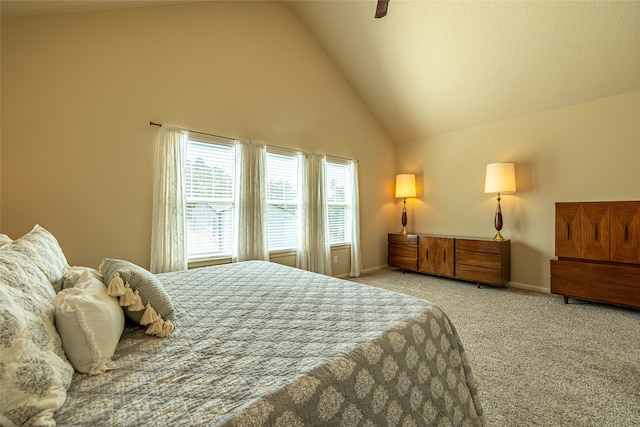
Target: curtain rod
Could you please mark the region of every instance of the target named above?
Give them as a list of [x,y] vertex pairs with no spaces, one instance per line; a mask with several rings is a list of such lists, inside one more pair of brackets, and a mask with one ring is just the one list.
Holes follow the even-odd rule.
[[[238,139],[234,138],[207,133],[188,129],[184,129],[186,130],[190,133],[194,133],[204,135],[220,138],[229,140],[234,141]],[[149,124],[153,126],[157,126],[159,127],[163,126],[163,124],[157,123],[150,121]]]
[[[235,141],[239,139],[234,138],[212,134],[188,129],[184,129],[190,133],[194,133],[204,135]],[[269,145],[265,144],[267,147],[280,150],[285,150],[293,152],[297,152],[301,150],[298,150],[288,148]],[[330,157],[345,160],[352,161],[353,159],[338,156],[330,155],[326,155],[326,157]],[[163,124],[150,121],[148,125],[161,127]],[[359,162],[358,159],[354,161]]]

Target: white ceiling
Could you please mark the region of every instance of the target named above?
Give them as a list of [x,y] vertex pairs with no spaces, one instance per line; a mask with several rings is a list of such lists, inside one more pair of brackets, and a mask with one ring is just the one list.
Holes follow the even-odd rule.
[[[376,0],[309,1],[285,1],[317,39],[396,143],[410,142],[435,134],[629,92],[640,89],[640,1],[442,1],[390,0],[387,17],[374,19]],[[181,0],[12,1],[1,0],[2,16],[70,12],[175,3]]]

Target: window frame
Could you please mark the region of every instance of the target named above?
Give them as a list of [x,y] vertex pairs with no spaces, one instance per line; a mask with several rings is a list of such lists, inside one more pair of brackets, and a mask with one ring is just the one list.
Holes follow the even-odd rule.
[[[351,160],[338,157],[326,156],[325,184],[325,192],[327,196],[327,218],[329,239],[331,248],[346,247],[352,245],[353,209]],[[234,228],[235,205],[236,177],[235,171],[237,151],[234,146],[236,142],[210,136],[209,135],[189,135],[187,142],[186,159],[183,174],[185,193],[185,206],[188,212],[189,203],[203,203],[202,198],[193,197],[193,192],[188,187],[187,179],[193,180],[187,169],[190,153],[189,148],[195,144],[200,146],[212,145],[228,149],[230,156],[229,166],[231,172],[227,174],[230,180],[231,193],[229,197],[223,199],[211,197],[209,203],[224,203],[230,205],[229,215],[229,225],[230,233],[227,250],[220,252],[202,251],[195,254],[189,250],[189,240],[190,232],[189,227],[190,215],[185,211],[185,235],[187,250],[187,260],[190,265],[204,265],[208,262],[214,262],[231,258],[233,250]],[[299,151],[283,148],[267,146],[265,172],[265,199],[267,206],[267,216],[269,211],[269,206],[278,205],[291,205],[296,207],[296,218],[300,214],[299,174]],[[295,167],[290,173],[295,176],[295,200],[277,200],[268,198],[269,190],[268,164],[270,155],[295,158]],[[344,168],[344,201],[330,201],[330,193],[331,181],[335,176],[330,173],[330,169],[335,166]],[[343,239],[338,240],[331,240],[331,219],[330,214],[331,206],[345,207]],[[296,253],[298,247],[280,247],[272,248],[270,243],[269,248],[270,256]],[[297,242],[298,227],[296,219],[295,233]],[[267,226],[268,238],[270,240],[269,226]]]
[[[236,209],[235,202],[235,167],[236,153],[234,141],[226,141],[216,138],[203,135],[189,135],[187,142],[184,173],[185,203],[185,236],[187,251],[187,261],[189,264],[231,258],[233,249],[234,229],[233,223]],[[222,149],[227,150],[230,157],[225,165],[221,166],[218,164],[213,166],[212,177],[215,177],[215,166],[220,169],[231,168],[225,174],[230,181],[229,185],[230,193],[229,197],[219,198],[215,198],[215,190],[210,198],[194,197],[188,187],[188,179],[193,179],[187,170],[190,154],[190,150],[195,146],[200,146],[201,150],[208,146],[215,146]],[[227,218],[225,225],[224,234],[219,235],[218,240],[221,241],[224,239],[224,250],[216,252],[210,251],[190,252],[190,237],[194,239],[193,231],[190,231],[189,220],[195,221],[197,217],[189,215],[188,211],[190,203],[203,203],[211,205],[216,204],[225,204],[230,206],[226,214]]]
[[[351,173],[351,160],[327,156],[326,163],[325,190],[327,194],[327,221],[329,225],[328,233],[331,247],[348,246],[352,244],[353,210],[353,193]],[[331,181],[332,175],[328,172],[331,166],[344,167],[344,201],[340,202],[329,202],[329,190],[331,186]],[[331,241],[331,227],[330,206],[342,206],[346,207],[346,211],[344,219],[344,240],[338,241]]]

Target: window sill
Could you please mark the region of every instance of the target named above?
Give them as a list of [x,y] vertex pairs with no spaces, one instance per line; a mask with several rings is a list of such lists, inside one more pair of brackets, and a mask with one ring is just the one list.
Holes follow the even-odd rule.
[[[200,259],[188,262],[188,268],[190,269],[217,265],[228,264],[232,262],[232,257],[218,257],[220,258]],[[270,259],[274,259],[288,257],[296,257],[296,250],[277,250],[269,252]],[[340,250],[347,249],[351,247],[351,243],[343,243],[339,244],[331,245],[331,250]]]

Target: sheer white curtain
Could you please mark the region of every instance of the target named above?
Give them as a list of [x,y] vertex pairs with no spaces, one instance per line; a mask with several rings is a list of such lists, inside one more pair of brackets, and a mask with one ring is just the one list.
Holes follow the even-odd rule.
[[185,206],[183,172],[188,136],[188,131],[162,126],[159,130],[156,140],[156,153],[154,179],[151,248],[151,272],[158,273],[182,270],[187,270]]
[[351,256],[350,277],[360,277],[362,268],[361,261],[360,232],[359,197],[358,164],[357,160],[352,160],[350,163],[351,185],[352,189],[352,198],[351,202],[352,210],[352,225],[351,248]]
[[234,241],[232,257],[233,262],[252,260],[269,260],[269,255],[267,235],[267,211],[265,174],[266,152],[266,146],[247,142],[236,141],[236,183],[234,204],[235,208],[234,227]]
[[299,159],[299,188],[300,201],[299,226],[298,230],[299,236],[296,265],[299,268],[327,275],[332,275],[330,247],[328,229],[327,201],[325,189],[326,157],[322,155],[301,153]]

